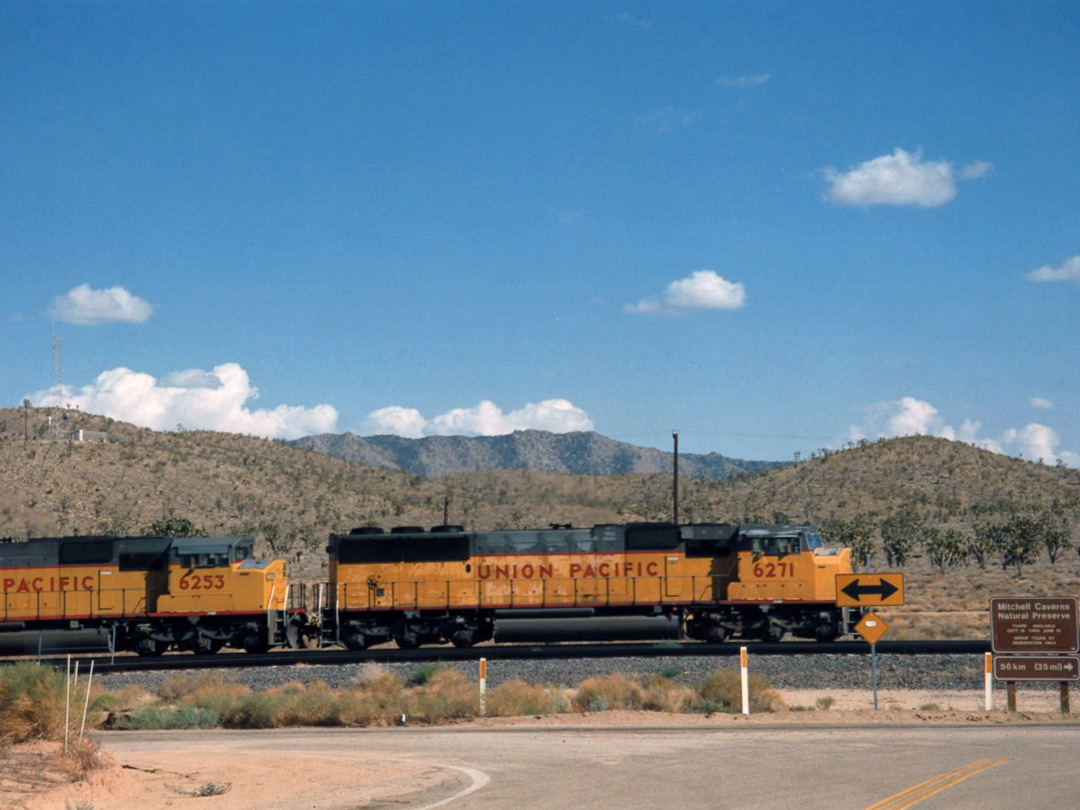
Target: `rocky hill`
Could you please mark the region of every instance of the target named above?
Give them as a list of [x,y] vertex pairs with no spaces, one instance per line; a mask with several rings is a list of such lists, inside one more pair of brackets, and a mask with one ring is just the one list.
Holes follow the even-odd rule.
[[[619,442],[593,432],[552,433],[538,430],[525,430],[506,435],[487,437],[442,436],[411,439],[387,435],[360,437],[351,433],[310,436],[293,441],[293,445],[343,459],[434,478],[456,473],[495,470],[525,469],[577,475],[620,475],[636,473],[672,473],[674,453]],[[717,453],[704,454],[679,454],[680,473],[689,477],[720,479],[782,466],[779,462],[750,461],[729,458]]]
[[[74,414],[69,421],[49,420],[49,409],[0,409],[0,539],[61,534],[138,533],[165,517],[186,518],[208,533],[255,535],[259,554],[289,557],[297,574],[312,578],[324,576],[326,535],[361,525],[436,525],[447,519],[472,529],[541,527],[553,523],[584,525],[672,518],[672,477],[668,472],[582,475],[525,469],[446,473],[436,479],[336,458],[280,441],[205,431],[159,433],[89,414]],[[922,637],[960,637],[983,633],[988,596],[1080,594],[1080,558],[1073,547],[1059,549],[1053,561],[1045,548],[1021,568],[1003,565],[1002,555],[994,550],[980,563],[970,555],[936,564],[930,542],[945,535],[972,542],[981,530],[1017,519],[1050,520],[1074,548],[1080,538],[1080,471],[1020,460],[938,438],[909,437],[864,444],[780,467],[718,479],[680,476],[680,517],[683,522],[817,522],[840,532],[862,527],[871,542],[876,570],[886,570],[884,537],[890,522],[902,517],[910,535],[911,551],[899,565],[907,577],[908,605],[888,620],[902,633]],[[70,430],[98,431],[108,436],[105,442],[65,440]],[[579,434],[584,447],[605,446],[600,437]],[[527,444],[528,432],[513,442]]]

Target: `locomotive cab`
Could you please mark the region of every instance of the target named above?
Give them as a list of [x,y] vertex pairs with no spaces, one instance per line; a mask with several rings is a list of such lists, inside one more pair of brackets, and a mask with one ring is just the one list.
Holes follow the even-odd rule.
[[734,541],[736,576],[727,584],[726,595],[718,597],[720,603],[706,610],[694,609],[687,623],[687,634],[691,637],[714,641],[737,635],[778,642],[786,633],[830,641],[843,632],[841,611],[835,606],[837,574],[850,572],[850,550],[825,548],[816,525],[802,525],[739,525]]

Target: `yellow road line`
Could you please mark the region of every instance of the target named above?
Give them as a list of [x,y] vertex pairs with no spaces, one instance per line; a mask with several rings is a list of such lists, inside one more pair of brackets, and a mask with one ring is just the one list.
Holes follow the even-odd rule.
[[991,761],[987,759],[982,759],[956,770],[940,775],[880,801],[865,809],[868,810],[905,810],[928,797],[957,784],[981,772],[1005,763],[1008,760]]

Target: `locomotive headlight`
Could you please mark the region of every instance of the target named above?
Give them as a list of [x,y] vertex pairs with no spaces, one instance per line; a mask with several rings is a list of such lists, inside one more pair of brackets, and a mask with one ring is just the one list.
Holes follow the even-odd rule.
[[275,577],[275,574],[271,572],[267,574],[267,579],[272,581]]

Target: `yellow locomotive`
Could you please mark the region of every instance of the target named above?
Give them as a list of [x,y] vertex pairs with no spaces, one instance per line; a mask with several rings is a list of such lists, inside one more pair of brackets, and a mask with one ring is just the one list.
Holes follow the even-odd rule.
[[256,652],[280,645],[298,646],[306,618],[301,595],[291,595],[284,560],[254,560],[252,537],[198,538],[94,536],[90,537],[36,538],[20,543],[0,543],[0,631],[99,628],[111,632],[117,649],[131,649],[143,655],[158,655],[171,648],[210,654],[228,645]]
[[597,615],[666,615],[678,617],[688,638],[716,641],[738,636],[777,641],[787,633],[824,640],[835,639],[847,627],[843,610],[836,607],[835,576],[851,571],[850,549],[825,549],[814,525],[758,525],[638,523],[625,525],[604,524],[588,529],[558,528],[535,530],[465,532],[461,527],[379,529],[367,526],[329,538],[329,604],[323,615],[324,640],[357,650],[392,639],[403,649],[447,640],[462,648],[493,637],[496,611],[506,609],[588,608]]

